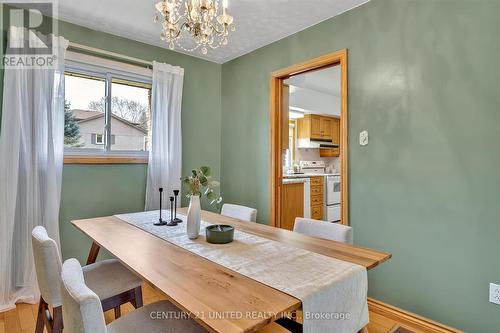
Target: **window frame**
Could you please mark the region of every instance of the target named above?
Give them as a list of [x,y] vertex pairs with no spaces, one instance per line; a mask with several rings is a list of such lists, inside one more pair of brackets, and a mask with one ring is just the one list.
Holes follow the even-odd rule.
[[[95,144],[98,145],[104,145],[105,143],[104,134],[95,133]],[[98,140],[99,137],[102,140]]]
[[[105,121],[103,130],[104,138],[103,150],[99,150],[94,148],[80,148],[64,147],[64,163],[69,164],[110,164],[117,163],[121,164],[128,163],[139,164],[148,163],[149,155],[149,151],[124,150],[114,151],[111,148],[112,144],[111,121],[112,109],[111,111],[112,89],[113,79],[135,82],[149,85],[152,90],[152,71],[144,68],[134,66],[93,56],[81,55],[82,61],[78,55],[77,60],[67,59],[65,63],[65,75],[66,72],[99,78],[104,80],[105,84]],[[138,68],[137,72],[131,71],[133,67]],[[98,64],[101,58],[104,65]]]

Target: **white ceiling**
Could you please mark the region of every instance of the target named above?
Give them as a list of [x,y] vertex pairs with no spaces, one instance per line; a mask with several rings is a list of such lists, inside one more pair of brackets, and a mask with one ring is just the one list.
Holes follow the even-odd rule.
[[294,86],[332,95],[340,96],[340,76],[341,72],[340,70],[340,66],[334,66],[329,68],[308,72],[293,76],[285,81],[288,84]]
[[304,113],[309,113],[340,116],[340,93],[341,75],[340,66],[335,66],[328,68],[319,70],[293,76],[284,82],[290,86],[290,96],[289,103],[291,107],[302,109]]
[[[202,55],[200,50],[187,54],[218,63],[223,63],[302,30],[365,3],[370,0],[229,0],[229,12],[234,18],[236,26],[236,31],[230,34],[229,45],[215,50],[209,50],[208,55]],[[96,30],[110,33],[161,47],[168,48],[166,44],[159,39],[160,24],[153,21],[155,0],[59,0],[59,17],[64,20]]]

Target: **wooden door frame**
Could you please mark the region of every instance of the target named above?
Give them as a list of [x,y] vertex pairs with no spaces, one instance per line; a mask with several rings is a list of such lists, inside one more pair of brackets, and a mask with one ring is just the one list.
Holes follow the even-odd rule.
[[280,228],[281,205],[282,171],[282,131],[288,129],[283,129],[281,124],[282,108],[282,82],[291,76],[335,65],[340,65],[341,71],[341,103],[340,136],[341,178],[341,220],[342,224],[348,225],[348,141],[348,125],[347,100],[348,96],[347,85],[347,49],[343,49],[336,52],[328,54],[272,72],[270,79],[270,120],[271,152],[270,175],[270,225]]

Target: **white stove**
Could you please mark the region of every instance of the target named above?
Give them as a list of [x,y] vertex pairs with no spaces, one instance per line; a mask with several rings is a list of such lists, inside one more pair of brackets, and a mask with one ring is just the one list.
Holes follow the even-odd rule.
[[341,220],[341,179],[340,175],[326,176],[326,217],[327,221],[332,222],[336,222]]
[[300,171],[305,174],[325,174],[326,169],[325,162],[323,161],[299,161]]
[[341,177],[337,174],[326,174],[326,166],[324,161],[300,161],[299,164],[301,172],[305,175],[324,175],[325,177],[324,211],[324,219],[329,222],[337,222],[341,220]]

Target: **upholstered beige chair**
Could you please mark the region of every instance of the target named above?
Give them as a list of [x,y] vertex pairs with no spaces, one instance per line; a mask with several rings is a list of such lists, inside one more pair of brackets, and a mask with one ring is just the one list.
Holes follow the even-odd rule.
[[299,233],[309,236],[331,240],[349,244],[353,244],[353,232],[352,227],[346,226],[341,224],[305,218],[300,218],[296,218],[293,231]]
[[112,322],[106,326],[100,299],[96,293],[87,286],[81,266],[76,259],[67,259],[62,266],[61,281],[62,279],[61,289],[63,309],[64,327],[65,333],[134,333],[138,332],[151,333],[163,333],[167,332],[192,333],[205,332],[207,331],[168,301],[161,301],[147,305],[124,316]]
[[[60,279],[62,263],[58,247],[55,241],[48,237],[45,227],[37,226],[32,230],[32,244],[38,283],[41,293],[35,333],[42,333],[45,325],[48,332],[58,333],[62,331],[62,319]],[[98,262],[84,267],[83,272],[86,284],[100,297],[104,311],[115,308],[115,317],[120,317],[120,305],[129,302],[137,308],[142,306],[142,280],[124,267],[118,260],[112,259]],[[53,309],[52,316],[48,310],[49,305]]]
[[231,204],[225,204],[222,206],[221,215],[222,215],[238,219],[240,220],[252,222],[256,222],[257,211],[256,209],[244,206]]

